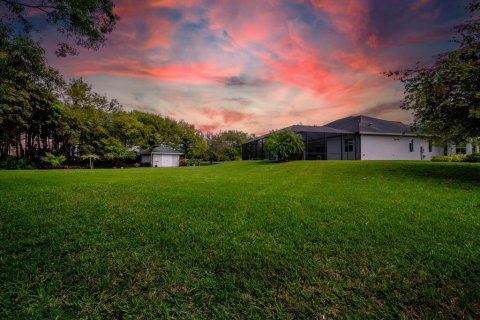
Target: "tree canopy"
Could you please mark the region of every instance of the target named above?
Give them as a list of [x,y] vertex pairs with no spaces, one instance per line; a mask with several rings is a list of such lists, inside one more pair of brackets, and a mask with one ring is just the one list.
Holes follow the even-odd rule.
[[435,135],[444,141],[461,142],[471,140],[480,137],[480,19],[479,15],[480,7],[480,0],[470,2],[468,9],[472,15],[467,21],[456,28],[458,34],[455,40],[458,45],[457,49],[439,55],[434,63],[429,66],[418,65],[412,69],[387,73],[387,75],[399,78],[405,86],[405,96],[401,108],[412,111],[414,116],[414,126],[420,131]]
[[210,133],[206,135],[206,139],[208,146],[208,151],[207,158],[212,161],[219,161],[237,160],[241,158],[241,148],[242,144],[248,141],[251,137],[250,135],[244,132],[240,131],[232,130],[222,131],[214,134]]
[[23,29],[27,34],[31,31],[33,27],[28,17],[37,14],[44,15],[47,23],[56,27],[57,31],[64,36],[64,41],[59,41],[56,53],[60,56],[64,56],[77,53],[76,47],[82,47],[95,50],[101,47],[106,41],[106,35],[113,31],[119,17],[114,12],[114,4],[112,0],[22,0],[0,0],[0,7],[4,8],[7,14],[1,17],[3,24],[9,24],[19,22],[23,25]]

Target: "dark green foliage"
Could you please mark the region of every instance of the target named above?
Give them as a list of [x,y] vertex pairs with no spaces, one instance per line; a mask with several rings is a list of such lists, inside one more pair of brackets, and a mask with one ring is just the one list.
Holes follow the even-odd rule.
[[2,20],[23,23],[24,29],[27,33],[32,30],[32,26],[27,19],[28,15],[36,11],[40,11],[44,16],[47,22],[57,27],[57,31],[65,36],[65,41],[58,43],[57,55],[64,56],[77,53],[76,46],[92,49],[97,49],[103,45],[106,39],[106,35],[113,31],[118,18],[113,12],[114,6],[113,1],[109,0],[44,0],[40,1],[32,0],[24,0],[20,1],[8,0],[0,0],[0,9],[7,9],[9,15],[5,14],[5,10],[1,10],[3,15]]
[[0,128],[0,159],[5,159],[9,152],[9,148],[14,146],[16,155],[21,158],[26,157],[32,160],[40,154],[36,151],[51,148],[48,138],[55,134],[61,118],[62,107],[57,98],[57,92],[63,82],[57,71],[49,67],[45,62],[43,50],[29,38],[21,36],[14,36],[9,29],[0,23],[0,77]]
[[0,169],[31,169],[35,168],[35,164],[30,161],[29,159],[25,158],[19,158],[17,159],[12,156],[7,156],[5,160],[0,160]]
[[299,153],[303,152],[304,148],[304,144],[302,136],[299,134],[290,130],[281,131],[272,133],[268,135],[265,143],[264,148],[265,152],[269,152],[277,156],[279,161],[283,161],[288,160],[290,155]]
[[[18,157],[28,156],[32,161],[38,160],[38,156],[46,152],[65,155],[69,164],[79,163],[83,156],[87,154],[96,154],[112,162],[126,160],[116,157],[112,157],[118,150],[133,146],[144,148],[165,144],[181,149],[183,143],[188,142],[188,156],[203,158],[207,147],[203,135],[190,124],[157,115],[137,111],[129,112],[123,111],[121,105],[115,100],[109,100],[104,96],[94,92],[91,87],[81,79],[73,79],[62,91],[63,102],[58,101],[50,90],[39,85],[37,90],[45,90],[37,92],[35,86],[27,87],[24,92],[18,90],[17,95],[11,93],[12,101],[0,100],[0,124],[5,129],[1,131],[0,150],[0,158],[6,159],[9,149],[13,149]],[[18,100],[19,93],[26,98],[22,105]],[[107,151],[106,148],[115,148],[115,152]],[[22,143],[26,139],[26,145]]]
[[438,56],[434,64],[428,67],[418,66],[411,70],[388,73],[388,75],[398,77],[405,85],[405,97],[401,108],[413,111],[415,118],[415,125],[419,130],[435,135],[443,141],[463,142],[480,137],[480,32],[479,1],[473,1],[469,7],[470,12],[475,16],[457,28],[459,36],[456,40],[460,48]]
[[112,161],[119,161],[134,160],[136,157],[135,153],[122,146],[106,146],[104,152],[103,157],[105,160]]
[[243,161],[208,166],[160,169],[11,171],[0,172],[0,319],[161,319],[169,317],[173,319],[347,319],[480,319],[480,165],[469,163],[444,163],[401,161],[302,161],[282,163]]
[[480,153],[473,153],[468,155],[467,156],[467,160],[465,161],[470,162],[480,162]]
[[49,152],[47,152],[46,151],[45,156],[41,157],[40,160],[47,165],[52,168],[56,168],[60,167],[62,163],[66,160],[65,156],[61,155],[59,155],[57,156]]
[[249,134],[241,131],[230,130],[228,131],[222,131],[216,134],[210,133],[206,135],[206,139],[208,147],[208,151],[204,158],[210,161],[218,161],[239,160],[241,157],[242,148],[242,144],[248,141],[251,137]]

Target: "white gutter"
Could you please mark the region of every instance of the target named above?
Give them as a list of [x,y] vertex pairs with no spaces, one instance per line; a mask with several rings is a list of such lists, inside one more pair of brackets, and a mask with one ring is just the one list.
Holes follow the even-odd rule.
[[416,137],[432,137],[434,136],[424,134],[424,135],[417,134],[413,133],[392,133],[374,132],[359,132],[360,135],[370,135],[389,136],[397,136]]

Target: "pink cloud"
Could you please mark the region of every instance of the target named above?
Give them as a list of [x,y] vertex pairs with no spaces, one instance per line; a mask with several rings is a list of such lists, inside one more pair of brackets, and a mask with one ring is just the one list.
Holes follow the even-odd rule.
[[211,120],[215,119],[220,118],[222,119],[224,123],[229,124],[239,122],[253,118],[253,114],[233,110],[229,110],[224,108],[191,108],[190,111],[191,112],[198,114],[206,118]]
[[216,82],[220,79],[237,75],[239,71],[239,67],[224,67],[206,63],[182,64],[146,65],[143,61],[135,59],[119,59],[119,61],[107,63],[100,62],[91,64],[87,67],[83,68],[79,65],[69,73],[76,76],[99,74],[111,74],[113,75],[154,79],[188,83],[209,83]]
[[[88,75],[92,81],[109,81],[112,88],[119,78],[140,78],[152,88],[159,88],[158,93],[144,92],[142,87],[135,90],[150,97],[146,100],[150,109],[196,124],[199,129],[206,131],[235,128],[258,132],[299,122],[321,124],[339,117],[366,110],[372,106],[400,99],[401,91],[395,83],[379,74],[417,60],[422,57],[407,46],[435,41],[449,37],[452,21],[433,25],[440,18],[441,10],[426,11],[435,0],[412,0],[401,4],[408,14],[396,15],[395,24],[390,24],[381,14],[388,9],[386,5],[380,10],[367,0],[314,0],[222,1],[188,0],[184,1],[164,0],[127,1],[121,0],[115,10],[122,17],[115,32],[111,34],[107,48],[98,52],[82,54],[56,63],[64,73],[71,75]],[[248,103],[233,102],[230,97],[244,97]],[[164,11],[178,13],[178,18],[159,13]]]
[[431,2],[431,0],[414,0],[410,8],[410,9],[414,11],[418,10],[423,7],[427,5],[427,4]]
[[311,0],[312,4],[330,15],[333,25],[341,32],[349,37],[352,41],[356,42],[360,41],[367,32],[367,27],[369,16],[369,8],[368,1],[364,0],[354,0],[356,1],[344,0],[329,1],[321,0]]

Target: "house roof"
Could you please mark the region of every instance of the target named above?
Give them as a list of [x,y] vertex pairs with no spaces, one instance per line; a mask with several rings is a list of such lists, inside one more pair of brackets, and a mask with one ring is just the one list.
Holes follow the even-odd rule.
[[[358,116],[352,116],[340,119],[326,124],[327,125],[321,126],[293,125],[279,130],[273,131],[276,132],[290,130],[296,132],[314,132],[344,134],[356,134],[389,135],[408,135],[413,136],[417,134],[411,130],[410,126],[398,121],[391,121],[360,115]],[[248,142],[268,137],[268,133],[264,135],[258,136]]]
[[369,117],[367,116],[360,115],[358,116],[352,116],[340,119],[327,124],[325,126],[342,130],[345,130],[357,133],[372,134],[413,134],[411,127],[407,125],[397,121],[392,121]]
[[146,154],[153,154],[151,153],[158,154],[174,154],[183,155],[183,153],[179,152],[173,148],[167,145],[163,144],[162,145],[149,149],[142,150],[141,154],[145,155]]
[[[278,132],[290,130],[296,132],[317,132],[322,133],[326,132],[327,133],[348,134],[352,134],[353,132],[338,129],[325,126],[318,126],[298,125],[294,125],[277,130],[273,132]],[[258,136],[248,141],[253,141],[267,137],[270,133],[265,134],[260,136]]]
[[317,126],[297,125],[293,125],[280,130],[278,131],[289,130],[297,132],[316,132],[337,133],[341,134],[343,133],[348,134],[353,132],[347,130],[326,126]]

